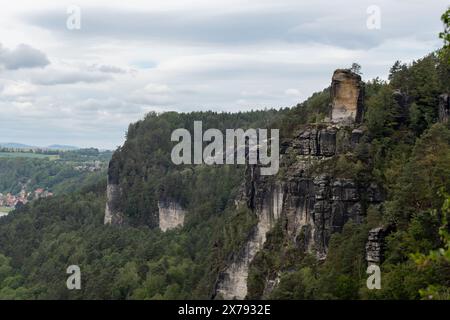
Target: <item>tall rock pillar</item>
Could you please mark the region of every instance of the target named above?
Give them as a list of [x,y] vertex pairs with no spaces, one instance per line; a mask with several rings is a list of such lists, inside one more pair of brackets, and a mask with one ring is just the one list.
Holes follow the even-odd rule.
[[344,124],[359,123],[362,121],[363,113],[364,85],[359,75],[354,73],[347,69],[337,69],[334,73],[332,78],[331,91],[332,108],[331,113],[331,121],[334,123],[346,123]]

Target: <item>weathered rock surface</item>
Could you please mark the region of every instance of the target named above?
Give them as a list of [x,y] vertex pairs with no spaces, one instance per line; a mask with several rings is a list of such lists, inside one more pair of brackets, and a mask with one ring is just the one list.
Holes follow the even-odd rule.
[[104,224],[121,225],[123,222],[123,215],[119,208],[120,208],[120,196],[121,190],[119,185],[108,181],[107,188],[107,200],[106,204],[104,220]]
[[[237,299],[244,299],[247,294],[247,280],[249,271],[249,267],[257,252],[261,250],[266,240],[266,235],[272,228],[280,216],[282,210],[283,200],[283,194],[282,190],[278,185],[270,189],[246,189],[253,196],[249,199],[248,207],[253,207],[254,211],[258,218],[258,223],[253,229],[242,249],[238,253],[234,255],[230,264],[226,270],[220,274],[216,287],[215,296],[219,296],[226,300]],[[249,167],[252,175],[256,174],[255,167]],[[251,202],[256,198],[262,201]]]
[[364,86],[360,76],[347,69],[339,69],[334,72],[332,79],[331,90],[332,101],[331,120],[334,123],[351,123],[355,122],[358,123],[362,121],[363,112],[363,108]]
[[[228,267],[219,277],[215,293],[226,299],[244,299],[247,293],[247,281],[250,264],[259,250],[263,248],[267,234],[277,221],[281,221],[285,236],[298,248],[315,254],[319,260],[326,257],[329,241],[332,234],[341,231],[345,223],[351,219],[359,224],[364,218],[363,201],[376,203],[382,201],[382,196],[376,185],[372,184],[362,186],[351,179],[336,177],[326,173],[316,173],[312,168],[318,164],[342,152],[346,152],[357,145],[363,134],[363,130],[329,125],[307,126],[292,139],[283,141],[281,150],[283,168],[286,172],[284,176],[276,178],[258,175],[258,167],[248,167],[246,181],[241,198],[237,203],[244,204],[254,212],[258,218],[258,224],[239,254],[234,256]],[[273,279],[268,279],[266,291],[271,291],[276,283]],[[295,161],[287,163],[283,161],[288,156],[295,156]]]
[[186,213],[186,210],[183,209],[179,203],[174,201],[165,199],[158,201],[159,223],[159,228],[164,232],[171,229],[184,225],[184,221]]
[[121,196],[122,190],[120,186],[118,178],[119,174],[118,169],[114,164],[112,159],[109,164],[108,170],[107,181],[107,190],[106,194],[107,198],[104,219],[104,224],[119,225],[123,224],[124,220],[124,216],[121,210]]
[[298,138],[293,143],[292,147],[298,149],[298,154],[302,155],[321,156],[331,156],[335,154],[336,150],[336,135],[337,129],[332,127],[328,128],[319,129],[315,128],[307,129],[298,134]]

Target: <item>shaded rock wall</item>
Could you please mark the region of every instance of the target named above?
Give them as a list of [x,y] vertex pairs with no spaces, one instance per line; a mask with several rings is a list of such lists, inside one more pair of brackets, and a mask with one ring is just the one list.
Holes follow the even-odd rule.
[[[263,248],[266,238],[266,233],[270,231],[276,222],[280,221],[286,237],[298,248],[312,253],[322,260],[326,257],[329,241],[332,234],[341,231],[345,223],[351,219],[357,223],[361,222],[365,216],[363,201],[376,203],[382,200],[382,196],[376,185],[361,186],[351,179],[335,177],[324,172],[316,173],[312,168],[324,161],[352,149],[359,141],[363,134],[363,130],[329,125],[304,127],[293,139],[284,141],[282,146],[282,164],[285,174],[277,177],[260,176],[257,166],[248,167],[245,184],[241,198],[237,203],[245,204],[258,216],[258,224],[239,254],[234,256],[228,267],[219,277],[216,287],[216,294],[226,299],[244,299],[247,293],[247,281],[250,264],[259,250]],[[267,283],[267,290],[271,291],[276,283],[276,279]],[[283,160],[288,155],[295,156],[295,161],[287,163]]]

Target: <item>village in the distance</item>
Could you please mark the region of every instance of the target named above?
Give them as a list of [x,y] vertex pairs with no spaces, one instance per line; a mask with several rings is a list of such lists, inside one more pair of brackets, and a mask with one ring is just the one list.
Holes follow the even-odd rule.
[[15,195],[10,193],[4,194],[0,193],[0,216],[7,215],[9,211],[17,208],[27,203],[32,200],[49,197],[53,196],[53,193],[49,191],[42,188],[36,188],[33,192],[29,191],[29,192],[23,189],[18,195]]
[[93,148],[82,149],[73,147],[60,146],[40,148],[16,144],[0,145],[0,217],[4,217],[12,211],[21,207],[32,201],[50,197],[63,191],[67,186],[68,179],[76,185],[93,174],[99,174],[106,169],[112,152],[107,150],[100,150]]

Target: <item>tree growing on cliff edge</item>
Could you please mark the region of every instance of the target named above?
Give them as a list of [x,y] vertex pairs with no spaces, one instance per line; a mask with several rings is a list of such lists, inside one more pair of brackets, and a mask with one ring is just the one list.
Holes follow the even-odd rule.
[[356,74],[361,75],[362,75],[361,69],[361,65],[355,62],[353,63],[352,64],[350,70],[351,71]]

